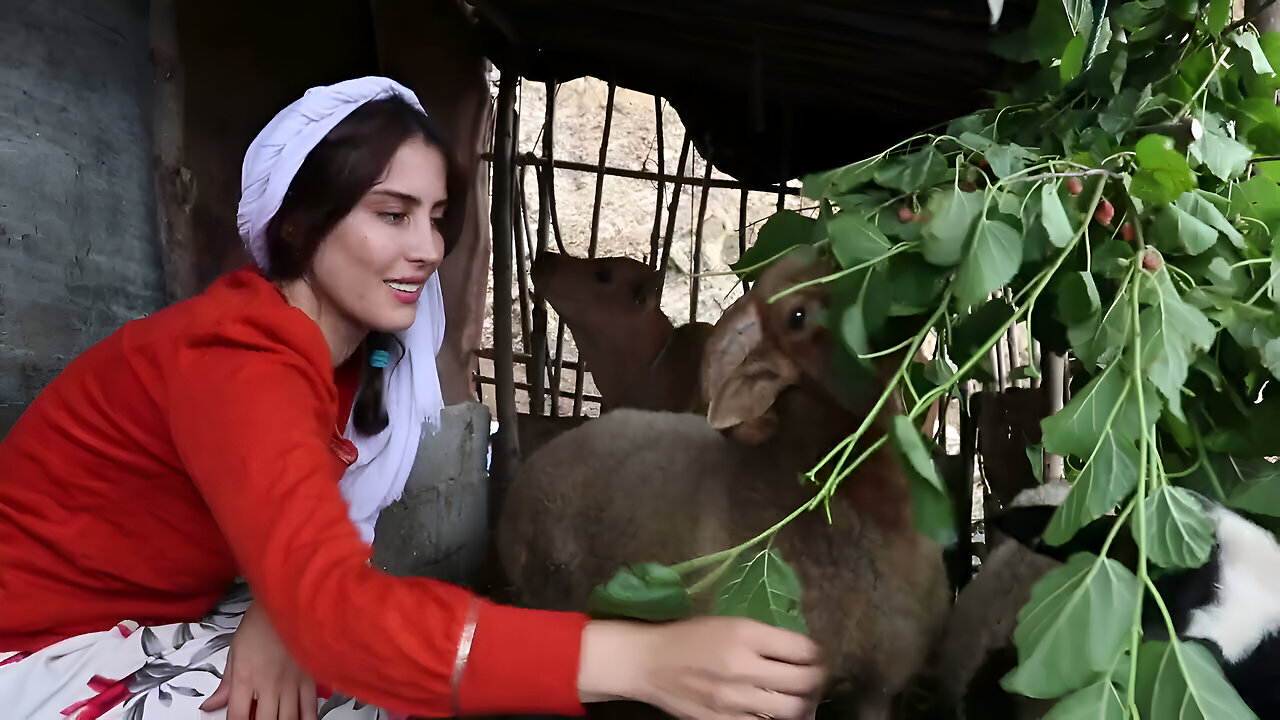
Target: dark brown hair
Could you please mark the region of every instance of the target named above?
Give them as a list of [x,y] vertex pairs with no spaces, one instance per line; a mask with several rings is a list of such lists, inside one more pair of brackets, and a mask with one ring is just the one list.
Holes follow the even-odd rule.
[[[440,149],[447,158],[446,190],[451,201],[439,226],[448,252],[456,241],[461,217],[463,190],[446,138],[429,118],[398,97],[369,101],[345,117],[311,150],[291,182],[280,208],[266,228],[268,263],[267,278],[277,281],[300,279],[309,268],[320,243],[384,174],[393,156],[406,141],[416,138]],[[388,425],[384,394],[383,368],[369,366],[366,359],[352,412],[353,426],[364,435],[374,435]],[[365,342],[367,353],[384,349],[397,362],[402,353],[393,334],[372,331]]]

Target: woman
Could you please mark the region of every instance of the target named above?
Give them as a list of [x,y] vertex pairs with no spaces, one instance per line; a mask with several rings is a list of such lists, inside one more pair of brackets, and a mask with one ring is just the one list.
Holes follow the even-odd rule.
[[428,716],[511,713],[581,714],[584,701],[638,699],[683,717],[798,717],[809,711],[822,681],[815,644],[802,636],[738,618],[703,618],[667,625],[593,621],[579,614],[502,607],[442,581],[390,577],[369,566],[373,521],[402,491],[424,422],[435,425],[441,402],[434,362],[443,334],[443,306],[435,271],[443,257],[448,164],[442,140],[410,91],[391,80],[369,77],[312,89],[266,125],[245,154],[238,228],[257,265],[225,275],[196,297],[129,324],[75,359],[29,408],[0,447],[0,706],[14,718],[196,718],[226,716],[232,720],[316,718],[319,695],[327,718],[374,717],[377,710]]

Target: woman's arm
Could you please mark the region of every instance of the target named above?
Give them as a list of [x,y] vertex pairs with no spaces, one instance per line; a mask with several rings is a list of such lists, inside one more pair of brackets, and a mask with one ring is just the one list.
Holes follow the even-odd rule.
[[222,342],[180,353],[168,387],[173,440],[184,467],[199,488],[253,592],[296,661],[319,682],[387,709],[421,715],[509,713],[581,714],[577,691],[577,672],[584,615],[500,607],[454,585],[423,578],[394,578],[370,566],[370,552],[348,519],[337,485],[342,466],[332,448],[336,397],[332,382],[291,350],[256,347],[253,352]]
[[758,712],[782,720],[802,717],[814,704],[823,679],[816,647],[807,637],[740,618],[703,618],[667,625],[588,621],[582,614],[523,609],[493,604],[457,586],[424,578],[394,578],[369,566],[370,552],[350,522],[336,483],[342,467],[330,445],[337,398],[331,380],[286,354],[276,357],[218,346],[189,354],[177,369],[188,381],[170,387],[174,443],[186,469],[199,487],[255,595],[291,654],[316,681],[390,710],[425,716],[489,714],[582,714],[582,703],[625,698],[651,703],[677,716],[692,718],[745,717]]

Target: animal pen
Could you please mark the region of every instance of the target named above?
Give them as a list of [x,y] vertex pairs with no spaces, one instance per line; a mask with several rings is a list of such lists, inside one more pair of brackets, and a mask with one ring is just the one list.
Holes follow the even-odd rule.
[[[775,211],[788,209],[816,217],[818,204],[801,197],[797,174],[855,160],[907,135],[909,128],[978,106],[977,80],[995,74],[987,58],[958,48],[991,32],[982,3],[905,18],[868,7],[837,10],[834,3],[802,3],[763,20],[741,6],[733,8],[759,25],[743,30],[729,9],[683,21],[671,32],[688,36],[720,24],[734,29],[715,41],[703,34],[652,74],[631,65],[659,55],[657,23],[677,11],[664,2],[625,11],[610,3],[555,8],[539,3],[479,2],[477,15],[502,76],[497,84],[493,147],[489,153],[493,258],[493,346],[481,349],[476,394],[496,412],[491,474],[498,502],[522,459],[550,436],[600,411],[600,395],[592,391],[590,368],[578,358],[565,324],[534,289],[529,269],[544,251],[597,258],[606,196],[626,186],[630,199],[647,190],[652,219],[628,234],[626,253],[662,275],[672,323],[713,322],[749,283],[709,290],[703,243],[709,195],[732,194],[736,198],[735,261],[756,241],[759,226]],[[1066,385],[1061,357],[1045,359],[1046,378],[1018,376],[1015,367],[1040,364],[1038,345],[1020,325],[990,350],[988,382],[971,382],[943,401],[933,432],[954,497],[973,500],[956,504],[959,544],[954,557],[953,580],[963,584],[975,562],[969,538],[982,538],[983,501],[1006,503],[1040,472],[1024,449],[1039,442],[1039,420],[1061,406]],[[708,52],[725,47],[742,53],[751,68],[731,95],[754,128],[725,130],[736,123],[709,118],[693,91],[663,74],[683,60],[704,62]],[[949,88],[938,107],[891,89],[867,87],[875,75],[856,63],[882,52],[902,56],[905,38],[927,39],[906,71],[919,79],[948,52],[976,70],[972,81]],[[608,92],[591,131],[600,133],[592,162],[563,157],[564,132],[557,123],[557,78],[594,75]],[[649,151],[638,168],[616,159],[615,102],[622,85],[619,76],[653,93],[642,97],[653,105],[645,136]],[[794,125],[836,108],[866,121],[865,139],[819,148],[812,137],[798,137]],[[575,237],[561,227],[558,210],[568,178],[591,184],[590,223]],[[815,87],[851,70],[857,77],[843,82],[871,95],[855,101],[815,102]],[[564,39],[576,33],[603,33],[622,43],[617,50],[603,37],[582,48]],[[841,20],[811,46],[806,45],[818,15]],[[777,82],[807,73],[801,91],[781,91]],[[682,81],[711,94],[711,79]],[[891,111],[870,109],[881,99],[901,103]],[[671,122],[672,107],[700,114]],[[664,86],[683,96],[677,105],[661,95]],[[717,150],[723,153],[734,177],[717,165]],[[730,73],[727,60],[707,77]],[[689,253],[677,269],[673,253]],[[1060,462],[1046,471],[1061,476]],[[778,43],[772,53],[761,43]],[[671,304],[670,293],[685,295]]]

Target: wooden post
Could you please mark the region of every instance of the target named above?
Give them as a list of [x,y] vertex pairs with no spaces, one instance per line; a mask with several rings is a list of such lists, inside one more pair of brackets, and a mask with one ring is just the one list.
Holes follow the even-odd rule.
[[[677,176],[674,182],[672,198],[667,213],[667,225],[662,252],[662,257],[659,267],[663,278],[666,277],[677,216],[677,212],[682,189],[686,162],[688,158],[691,145],[691,140],[686,133],[676,171]],[[661,284],[658,289],[658,299],[660,305],[663,288]]]
[[[615,98],[616,84],[611,81],[608,86],[606,110],[597,168],[594,200],[590,230],[588,258],[595,258],[598,239],[599,223],[604,181],[606,174],[608,148]],[[572,411],[574,416],[580,415],[585,387],[586,364],[580,355],[578,361],[579,368],[575,376],[575,385],[573,407]]]
[[659,259],[662,223],[661,224],[664,199],[665,183],[663,177],[665,170],[664,145],[664,130],[662,110],[662,101],[659,96],[655,96],[656,135],[657,151],[657,172],[658,176],[655,214],[650,243],[650,254],[647,262],[651,268],[656,270],[659,266]]
[[713,166],[709,158],[704,158],[705,167],[694,240],[692,270],[690,277],[690,302],[689,323],[697,322],[697,313],[699,290],[699,274],[701,270],[701,255],[704,223],[709,191],[708,183],[712,172]]
[[[1042,364],[1043,386],[1047,388],[1051,415],[1061,410],[1065,403],[1066,372],[1066,361],[1063,355],[1051,352],[1044,352]],[[1043,458],[1042,481],[1047,483],[1065,480],[1063,456],[1045,452]]]
[[[739,217],[738,238],[739,260],[746,252],[746,231],[747,225],[748,191],[744,186],[740,191]],[[750,290],[750,286],[749,281],[742,280],[744,293]]]
[[500,83],[496,111],[492,184],[493,290],[495,395],[499,428],[494,439],[492,462],[496,501],[492,506],[499,507],[511,480],[515,477],[519,463],[519,449],[516,419],[511,315],[513,227],[512,205],[513,197],[513,144],[515,99],[519,81],[517,77],[503,73]]
[[152,111],[153,133],[153,170],[160,255],[168,300],[175,303],[198,292],[193,246],[194,240],[191,212],[195,199],[195,179],[184,160],[184,74],[178,45],[177,0],[157,0],[150,5],[149,27],[153,62],[156,80]]
[[[547,348],[547,313],[545,300],[535,288],[532,311],[532,336],[529,350],[531,358],[527,373],[531,391],[531,414],[540,415],[546,413],[544,388],[550,379],[547,372],[548,353]],[[539,214],[534,259],[539,258],[547,248],[551,230],[550,203],[551,184],[554,180],[554,166],[548,165],[545,170],[535,166],[535,175],[538,182]],[[548,82],[544,84],[546,98],[543,131],[543,155],[550,158],[553,151],[553,129],[555,97],[555,82]]]

